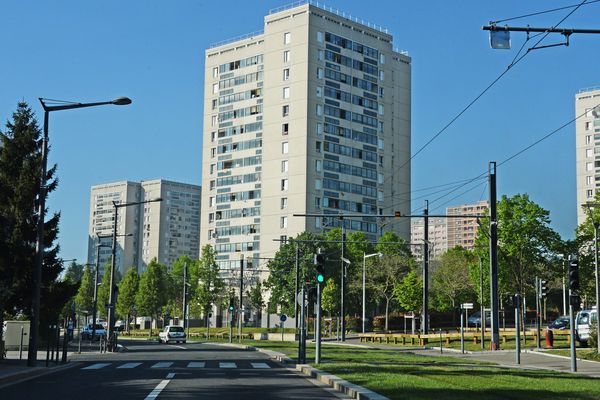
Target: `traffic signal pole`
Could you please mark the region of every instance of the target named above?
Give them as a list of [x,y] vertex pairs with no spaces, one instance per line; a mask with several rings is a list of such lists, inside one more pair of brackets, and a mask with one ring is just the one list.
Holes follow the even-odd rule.
[[571,372],[577,372],[576,353],[576,348],[575,344],[576,340],[575,328],[574,307],[579,301],[578,291],[579,289],[579,280],[578,261],[575,256],[571,256],[569,262],[569,306],[570,328]]
[[489,183],[490,189],[489,193],[490,219],[490,240],[489,242],[490,246],[489,250],[490,258],[490,295],[491,317],[491,349],[496,350],[500,349],[499,332],[499,307],[498,284],[498,268],[497,245],[498,238],[497,235],[497,203],[496,180],[496,162],[490,162],[489,167]]
[[341,219],[342,238],[341,249],[341,303],[340,308],[341,330],[341,341],[345,342],[346,331],[345,314],[345,289],[346,267],[344,259],[345,255],[345,246],[346,234],[344,222],[343,217]]
[[318,280],[317,285],[317,300],[316,298],[317,308],[316,322],[315,337],[316,344],[315,353],[315,363],[319,365],[321,358],[321,284]]

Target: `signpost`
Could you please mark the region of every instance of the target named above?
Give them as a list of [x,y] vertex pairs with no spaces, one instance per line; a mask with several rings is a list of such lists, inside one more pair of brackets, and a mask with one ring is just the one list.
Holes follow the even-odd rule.
[[464,322],[466,315],[466,314],[465,310],[469,309],[473,309],[473,303],[462,303],[461,306],[460,321],[461,341],[461,353],[464,354]]
[[280,315],[280,320],[282,329],[281,333],[281,337],[282,343],[284,340],[284,328],[285,322],[287,319],[287,315],[283,314]]

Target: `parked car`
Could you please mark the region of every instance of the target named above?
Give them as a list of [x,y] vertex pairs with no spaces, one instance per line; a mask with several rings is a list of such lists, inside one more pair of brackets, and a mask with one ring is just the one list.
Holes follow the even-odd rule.
[[[467,321],[467,325],[470,326],[477,326],[477,327],[481,326],[481,315],[480,311],[477,311],[468,317]],[[486,309],[485,314],[485,321],[486,327],[491,325],[491,311]]]
[[[93,328],[92,324],[87,325],[81,329],[81,334],[83,339],[92,339],[93,333]],[[96,324],[95,327],[95,337],[98,341],[101,336],[105,336],[106,335],[106,331],[104,327],[100,324]]]
[[566,330],[570,329],[570,320],[569,316],[560,316],[551,323],[548,325],[548,329],[557,330]]
[[167,325],[159,334],[159,343],[165,343],[174,342],[178,343],[183,342],[181,343],[186,343],[186,335],[184,330],[182,326]]
[[590,326],[592,322],[597,322],[597,312],[595,308],[590,310],[582,310],[578,312],[575,321],[576,337],[579,342],[586,345],[589,339],[590,330]]

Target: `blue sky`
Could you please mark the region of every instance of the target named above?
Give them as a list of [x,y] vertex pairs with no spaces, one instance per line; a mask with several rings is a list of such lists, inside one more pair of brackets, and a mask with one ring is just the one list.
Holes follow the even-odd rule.
[[[37,97],[86,102],[108,100],[121,96],[133,98],[133,105],[121,107],[111,106],[51,113],[50,126],[50,162],[58,164],[60,185],[49,201],[49,209],[62,211],[60,243],[62,258],[86,259],[90,185],[120,180],[144,180],[160,178],[200,184],[204,51],[209,44],[263,28],[263,16],[272,8],[286,5],[287,1],[145,1],[129,2],[106,0],[101,2],[4,0],[0,4],[0,46],[3,60],[0,64],[0,120],[3,128],[20,100],[26,100],[38,114],[40,125],[43,116]],[[408,51],[412,59],[412,119],[413,153],[423,145],[508,67],[525,40],[525,34],[513,34],[513,51],[492,50],[482,26],[488,22],[577,3],[577,0],[551,1],[482,1],[478,0],[382,1],[329,0],[326,5],[390,29],[396,48]],[[413,190],[471,178],[485,171],[490,160],[501,161],[574,118],[574,96],[580,89],[600,86],[599,61],[600,35],[572,35],[570,46],[533,51],[509,71],[496,85],[412,162]],[[565,238],[573,237],[576,220],[574,124],[569,126],[519,157],[498,168],[498,195],[528,192],[532,199],[551,212],[552,227]],[[487,186],[481,185],[454,199],[471,185],[433,203],[442,193],[429,195],[432,213],[443,213],[445,206],[487,199]],[[582,7],[563,23],[563,27],[599,29],[600,2]],[[545,27],[556,25],[570,10],[509,21],[507,25]],[[561,35],[550,35],[542,44],[561,42]],[[412,209],[418,213],[424,199],[415,199]]]

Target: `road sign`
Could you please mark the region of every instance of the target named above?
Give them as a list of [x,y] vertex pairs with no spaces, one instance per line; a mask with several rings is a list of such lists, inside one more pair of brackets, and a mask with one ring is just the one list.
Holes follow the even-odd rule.
[[283,314],[280,315],[280,320],[281,322],[285,322],[287,319],[287,315]]
[[473,309],[474,307],[473,303],[462,303],[461,306],[461,308],[466,309]]
[[112,308],[110,309],[114,308],[114,305],[110,304],[111,303],[106,303],[105,306],[107,308]]

